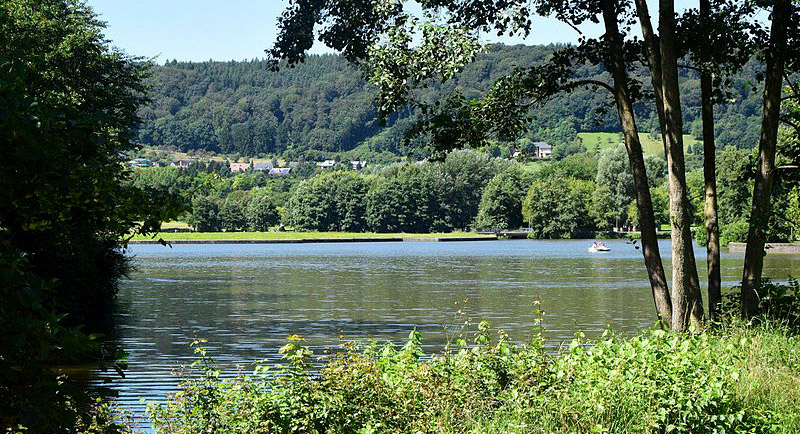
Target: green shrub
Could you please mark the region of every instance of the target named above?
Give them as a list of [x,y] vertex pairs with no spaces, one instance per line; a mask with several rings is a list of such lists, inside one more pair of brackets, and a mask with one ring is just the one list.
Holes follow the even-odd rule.
[[[772,323],[778,323],[791,329],[800,331],[800,282],[796,279],[790,277],[787,285],[773,283],[768,279],[764,279],[759,289],[759,310],[761,320],[766,320]],[[736,287],[731,291],[723,296],[721,310],[726,317],[738,317],[741,307],[741,300],[740,287]]]
[[[746,242],[749,226],[746,220],[738,220],[726,225],[720,225],[719,230],[720,246],[725,247],[732,242]],[[698,244],[704,246],[707,244],[707,235],[705,227],[701,225],[693,228],[694,237]]]
[[[702,334],[675,334],[655,329],[627,339],[608,333],[595,342],[578,337],[556,355],[547,355],[539,338],[527,346],[514,343],[501,331],[493,342],[487,324],[482,322],[471,345],[457,341],[457,352],[425,358],[420,345],[420,335],[414,331],[401,349],[388,344],[345,344],[342,352],[326,358],[318,372],[312,369],[313,356],[296,335],[281,350],[285,363],[274,367],[257,367],[253,374],[223,380],[202,348],[193,374],[183,381],[180,392],[163,405],[150,405],[150,415],[158,433],[222,432],[237,433],[331,433],[604,432],[666,433],[795,432],[800,428],[800,393],[784,390],[800,384],[800,342],[777,328],[748,329],[737,325]],[[758,385],[755,392],[745,382]],[[779,374],[780,384],[770,379]]]
[[692,228],[694,235],[695,240],[700,246],[704,246],[708,243],[706,230],[704,226],[696,226]]
[[745,220],[738,220],[729,224],[720,226],[720,246],[726,246],[732,242],[746,242],[749,228],[749,223]]

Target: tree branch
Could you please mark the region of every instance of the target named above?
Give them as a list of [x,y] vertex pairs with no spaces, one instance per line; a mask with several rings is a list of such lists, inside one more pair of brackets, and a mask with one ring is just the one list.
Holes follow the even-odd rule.
[[597,80],[587,79],[583,80],[578,80],[567,84],[561,87],[561,91],[567,91],[582,86],[596,86],[604,88],[613,94],[615,91],[613,87],[608,83]]
[[789,75],[784,72],[784,79],[787,85],[788,86],[792,89],[794,93],[794,97],[800,97],[800,87],[796,82],[792,82],[792,81],[789,76]]
[[786,117],[779,117],[780,121],[785,123],[792,127],[793,128],[798,131],[800,131],[800,124],[797,123],[790,120]]
[[568,20],[564,20],[566,21],[562,21],[565,23],[576,31],[579,35],[583,35],[583,34],[579,28],[569,21]]
[[520,104],[520,107],[528,108],[538,104],[548,99],[553,97],[557,94],[566,91],[570,91],[578,87],[585,86],[595,86],[604,88],[613,94],[615,89],[609,84],[598,80],[586,79],[584,80],[578,80],[571,82],[559,87],[555,92],[549,93],[538,97],[534,97],[529,103]]
[[685,64],[679,64],[678,67],[681,68],[692,70],[698,72],[702,72],[702,69],[696,66]]

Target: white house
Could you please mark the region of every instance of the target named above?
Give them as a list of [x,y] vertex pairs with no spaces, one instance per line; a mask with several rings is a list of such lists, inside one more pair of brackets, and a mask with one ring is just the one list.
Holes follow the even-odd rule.
[[194,160],[186,159],[182,159],[169,164],[173,167],[185,168],[188,167],[194,163]]
[[350,161],[350,163],[353,169],[356,170],[360,170],[366,167],[367,165],[367,161]]
[[288,167],[285,168],[273,168],[269,170],[269,174],[272,175],[289,175],[292,169]]
[[551,158],[552,154],[552,146],[545,142],[534,142],[533,144],[536,148],[534,157],[540,159],[547,159]]

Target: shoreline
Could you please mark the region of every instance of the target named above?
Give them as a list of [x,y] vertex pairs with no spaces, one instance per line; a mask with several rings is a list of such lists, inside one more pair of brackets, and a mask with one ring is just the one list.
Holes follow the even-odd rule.
[[[308,238],[286,239],[200,239],[190,240],[192,239],[163,240],[168,244],[196,244],[200,245],[229,244],[300,244],[323,243],[355,243],[378,242],[454,242],[477,241],[495,241],[499,239],[497,236],[465,236],[460,237],[374,237],[330,238]],[[150,239],[146,240],[129,240],[128,245],[158,245],[162,243],[157,239]]]
[[[786,254],[800,254],[800,244],[794,243],[765,243],[765,249],[767,254],[773,253]],[[727,245],[729,252],[744,253],[746,249],[746,243],[732,242]]]

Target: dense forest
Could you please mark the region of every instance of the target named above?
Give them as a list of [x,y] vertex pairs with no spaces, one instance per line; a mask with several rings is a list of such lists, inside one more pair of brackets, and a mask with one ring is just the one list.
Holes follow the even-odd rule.
[[[240,62],[169,62],[161,66],[153,66],[150,81],[152,103],[139,111],[143,121],[138,131],[138,140],[143,144],[157,146],[173,146],[183,151],[202,150],[249,156],[282,154],[290,158],[318,158],[332,152],[351,151],[353,158],[368,157],[374,161],[380,156],[405,155],[411,151],[403,145],[403,137],[415,120],[414,112],[406,111],[393,115],[381,127],[374,104],[376,92],[345,59],[337,55],[317,55],[294,68],[283,68],[278,72],[271,72],[266,61],[257,60]],[[528,136],[533,139],[547,139],[546,130],[569,122],[574,130],[592,132],[620,132],[618,116],[610,109],[611,95],[588,89],[577,89],[570,94],[561,94],[536,109],[533,114],[535,121]],[[763,70],[761,63],[752,60],[731,82],[729,101],[716,107],[717,145],[719,149],[729,146],[746,149],[753,148],[758,140],[761,103],[758,78]],[[457,86],[468,98],[483,94],[495,80],[517,67],[541,64],[560,46],[513,46],[493,45],[452,82],[418,91],[422,99],[434,99],[450,93]],[[700,137],[700,78],[695,70],[681,69],[681,86],[685,132]],[[657,131],[657,118],[652,101],[642,100],[635,106],[642,131]],[[601,66],[588,65],[578,70],[579,77],[609,81],[608,74]],[[647,71],[639,70],[632,73],[648,88]]]

